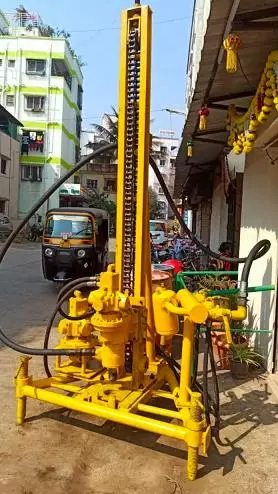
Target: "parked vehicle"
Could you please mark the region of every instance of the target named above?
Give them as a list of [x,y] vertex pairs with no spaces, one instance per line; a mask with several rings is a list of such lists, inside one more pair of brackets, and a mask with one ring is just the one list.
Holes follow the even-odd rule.
[[152,243],[155,245],[163,244],[164,242],[168,241],[167,228],[167,222],[162,220],[150,220],[150,232],[152,236]]
[[49,280],[60,282],[65,282],[80,277],[93,275],[105,270],[108,263],[109,217],[106,211],[100,209],[88,208],[59,208],[48,211],[43,234],[42,251],[42,261],[44,277]]
[[161,244],[152,244],[151,254],[151,258],[153,263],[158,263],[162,262],[171,257],[167,242],[165,242]]
[[30,232],[28,235],[28,240],[35,242],[36,240],[41,238],[43,234],[43,229],[42,218],[39,214],[36,218],[35,222],[31,227]]
[[13,229],[13,226],[8,216],[4,215],[5,214],[0,214],[0,235],[4,236],[8,236],[12,233]]

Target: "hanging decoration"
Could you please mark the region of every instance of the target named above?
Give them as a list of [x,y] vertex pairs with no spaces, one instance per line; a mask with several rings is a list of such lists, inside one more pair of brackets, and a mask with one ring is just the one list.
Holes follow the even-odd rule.
[[192,157],[193,155],[193,147],[192,140],[188,140],[187,143],[187,155],[188,157]]
[[274,65],[278,62],[278,51],[272,51],[269,55],[255,95],[246,113],[238,113],[234,105],[229,106],[226,129],[230,131],[228,142],[232,147],[235,154],[248,153],[252,151],[256,138],[257,128],[266,121],[274,107],[278,112],[278,97],[277,78]]
[[240,37],[238,35],[234,34],[229,34],[227,38],[224,40],[223,45],[227,53],[226,64],[226,68],[227,72],[232,73],[237,71],[237,64],[238,58],[237,53],[240,47],[241,43]]
[[206,130],[207,117],[209,116],[209,110],[207,106],[203,106],[199,111],[198,113],[200,118],[199,119],[199,130],[204,131]]

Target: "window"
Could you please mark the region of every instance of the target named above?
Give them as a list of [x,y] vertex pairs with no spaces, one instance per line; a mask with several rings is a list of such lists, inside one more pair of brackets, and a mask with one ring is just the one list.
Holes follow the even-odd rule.
[[3,60],[4,59],[0,59],[0,68],[2,66]]
[[27,59],[26,62],[26,73],[28,74],[32,74],[45,75],[45,72],[46,64],[45,60],[31,60]]
[[171,159],[170,162],[172,170],[173,169],[175,168],[175,159]]
[[21,137],[21,153],[22,155],[26,154],[27,155],[36,153],[37,154],[39,153],[43,153],[44,149],[44,143],[45,139],[44,132],[40,131],[24,131]]
[[11,59],[9,59],[8,62],[8,67],[10,68],[14,68],[15,66],[15,60]]
[[80,116],[77,116],[76,119],[76,135],[79,140],[81,133],[81,126],[82,120]]
[[14,106],[14,104],[15,96],[13,95],[7,95],[6,98],[6,105],[9,106]]
[[160,151],[162,154],[166,154],[167,152],[167,147],[165,146],[160,146]]
[[171,146],[171,151],[173,151],[177,149],[177,146]]
[[68,71],[68,70],[63,59],[52,59],[51,70],[51,75],[54,76],[63,77],[67,83],[68,86],[71,91],[72,85],[72,77]]
[[87,179],[86,184],[87,188],[91,189],[96,190],[98,185],[98,180],[92,179]]
[[29,111],[37,111],[39,112],[44,110],[45,101],[45,97],[43,96],[27,96],[25,97],[26,103],[26,107],[25,109]]
[[163,194],[163,190],[160,186],[158,189],[158,193],[161,194]]
[[21,165],[21,179],[22,181],[41,182],[42,180],[42,166]]
[[82,109],[82,104],[83,94],[83,90],[81,86],[79,85],[78,84],[77,100],[77,105],[80,110]]
[[166,160],[160,160],[160,165],[161,167],[165,167],[166,163]]
[[111,193],[116,192],[116,180],[114,179],[106,179],[105,182],[104,186],[104,190]]
[[1,174],[6,174],[7,166],[7,161],[6,159],[1,157]]

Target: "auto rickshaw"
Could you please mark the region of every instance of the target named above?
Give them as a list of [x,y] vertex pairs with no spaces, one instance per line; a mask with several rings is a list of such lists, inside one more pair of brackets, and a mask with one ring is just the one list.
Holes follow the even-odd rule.
[[42,260],[43,272],[45,279],[57,282],[67,282],[73,279],[86,276],[91,276],[105,270],[108,263],[109,218],[107,212],[101,209],[87,208],[64,207],[64,208],[51,209],[47,213],[43,234],[42,249]]

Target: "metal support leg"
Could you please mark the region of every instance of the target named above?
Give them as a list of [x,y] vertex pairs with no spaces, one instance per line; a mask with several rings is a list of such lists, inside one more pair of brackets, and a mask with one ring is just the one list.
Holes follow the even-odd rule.
[[31,357],[21,357],[20,362],[15,379],[16,389],[16,425],[22,425],[24,421],[26,414],[26,403],[27,397],[22,394],[22,390],[23,386],[30,383],[30,379],[28,375],[28,363]]
[[201,393],[193,392],[191,396],[190,421],[189,419],[188,424],[189,431],[188,438],[188,451],[187,472],[187,476],[188,480],[195,480],[197,475],[198,467],[198,450],[201,445],[202,439],[202,429],[203,425],[202,420],[202,411],[200,405]]

